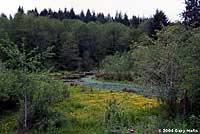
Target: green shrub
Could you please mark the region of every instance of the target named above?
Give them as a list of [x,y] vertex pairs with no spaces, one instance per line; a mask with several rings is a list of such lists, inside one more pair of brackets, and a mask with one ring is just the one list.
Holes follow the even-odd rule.
[[65,83],[59,82],[47,77],[45,74],[28,74],[22,73],[18,71],[9,71],[5,70],[0,72],[0,110],[4,110],[6,108],[13,108],[13,107],[18,105],[20,108],[18,120],[18,125],[20,129],[25,128],[24,124],[26,119],[27,126],[25,127],[30,128],[34,127],[41,128],[46,128],[53,125],[56,126],[59,124],[59,120],[61,120],[62,116],[57,112],[52,110],[51,108],[51,104],[64,99],[64,97],[67,97],[69,93],[67,90],[67,87]]
[[[55,125],[57,124],[55,119],[53,118],[58,117],[59,120],[59,118],[58,113],[53,111],[50,107],[51,104],[56,102],[57,101],[62,101],[65,96],[65,95],[67,88],[63,83],[56,81],[41,74],[28,74],[28,75],[19,73],[21,74],[19,75],[18,76],[18,84],[21,89],[21,91],[19,95],[19,98],[21,106],[20,115],[18,119],[19,124],[19,128],[29,128],[34,127],[45,128],[49,126],[47,125]],[[27,126],[25,126],[25,121]]]
[[[128,80],[132,81],[134,76],[133,70],[135,66],[134,62],[135,62],[134,58],[131,53],[132,52],[127,52],[129,53],[125,53],[121,54],[117,53],[115,55],[106,57],[103,61],[101,67],[103,74],[100,74],[99,76],[109,80],[117,80],[121,81],[124,80]],[[98,74],[97,75],[98,77]]]
[[150,115],[146,116],[141,117],[141,120],[134,124],[134,128],[137,134],[138,133],[158,133],[159,129],[162,131],[164,130],[162,129],[179,129],[184,130],[188,129],[188,125],[184,120],[179,117],[173,118],[175,119],[169,120],[165,119],[160,116]]
[[18,97],[18,92],[19,92],[17,88],[16,90],[16,84],[17,78],[15,74],[11,71],[6,71],[1,70],[0,75],[0,111],[4,109],[9,109],[7,108],[11,109],[16,107],[19,102]]
[[109,134],[113,133],[117,133],[115,134],[121,133],[124,129],[128,129],[130,124],[129,116],[122,107],[120,107],[119,103],[114,99],[112,100],[110,100],[107,105],[106,108],[104,119],[105,124],[106,128],[105,132]]
[[[13,78],[10,79],[15,81],[10,81],[8,77],[1,77],[3,78],[0,85],[2,91],[3,91],[0,95],[0,99],[3,98],[2,100],[10,100],[11,96],[16,96],[16,100],[19,101],[20,107],[18,122],[18,130],[26,130],[36,126],[40,127],[44,125],[46,128],[46,125],[56,124],[51,122],[56,119],[50,120],[56,116],[52,113],[57,113],[51,110],[50,106],[53,102],[62,100],[64,97],[68,96],[66,91],[66,87],[63,83],[59,82],[47,77],[43,74],[39,73],[43,68],[46,60],[54,55],[52,52],[53,47],[49,47],[46,51],[41,51],[43,52],[38,51],[38,48],[28,51],[25,48],[25,38],[22,38],[22,42],[21,47],[12,42],[8,39],[4,40],[1,40],[0,47],[0,52],[7,56],[7,60],[5,60],[5,64],[7,68],[15,70],[8,76],[13,75]],[[3,75],[7,76],[8,72],[6,71]],[[7,83],[6,88],[3,86]]]
[[200,130],[200,115],[198,116],[192,115],[191,117],[190,115],[189,121],[190,119],[190,124],[191,128],[197,129]]

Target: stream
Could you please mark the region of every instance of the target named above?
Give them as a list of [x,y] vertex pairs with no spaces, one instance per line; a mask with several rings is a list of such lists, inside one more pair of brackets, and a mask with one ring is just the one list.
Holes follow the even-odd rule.
[[132,92],[140,94],[147,96],[156,97],[154,96],[159,96],[158,92],[156,91],[154,90],[156,89],[147,88],[134,84],[130,83],[130,85],[128,82],[128,84],[116,82],[105,82],[97,80],[93,77],[96,77],[93,75],[91,76],[85,77],[80,79],[80,84],[84,86],[93,87],[100,89],[111,90],[117,90],[121,91],[126,89],[127,92]]

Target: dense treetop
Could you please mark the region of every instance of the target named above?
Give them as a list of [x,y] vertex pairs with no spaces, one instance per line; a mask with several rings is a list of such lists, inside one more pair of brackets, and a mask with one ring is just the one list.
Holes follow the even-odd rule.
[[[161,11],[157,10],[155,14],[152,18],[141,18],[134,16],[130,20],[126,14],[122,15],[122,12],[117,12],[115,18],[111,17],[109,14],[106,16],[102,13],[98,13],[92,12],[88,9],[85,14],[82,10],[80,14],[76,14],[73,8],[69,10],[65,8],[63,12],[60,8],[58,12],[53,11],[50,9],[45,9],[40,12],[36,9],[30,10],[25,13],[23,7],[19,7],[17,12],[13,18],[11,17],[8,19],[6,15],[2,14],[0,18],[0,39],[7,39],[7,38],[20,47],[23,42],[25,45],[25,49],[29,51],[35,48],[39,51],[43,51],[52,46],[55,56],[48,60],[48,64],[51,63],[50,66],[54,66],[58,69],[86,69],[88,70],[97,66],[107,55],[111,55],[117,52],[127,52],[130,48],[130,44],[132,41],[136,41],[144,34],[145,34],[156,39],[156,34],[157,30],[161,30],[163,26],[169,25],[169,23],[165,14]],[[2,56],[4,61],[6,57]]]

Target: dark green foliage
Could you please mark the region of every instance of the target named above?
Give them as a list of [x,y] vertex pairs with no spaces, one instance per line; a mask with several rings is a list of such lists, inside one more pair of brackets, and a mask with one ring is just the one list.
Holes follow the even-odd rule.
[[24,71],[37,71],[43,68],[44,68],[43,64],[45,60],[53,55],[53,53],[51,53],[52,48],[47,48],[47,50],[41,53],[36,52],[38,51],[37,48],[30,51],[30,52],[25,50],[25,45],[23,42],[20,49],[16,44],[15,44],[8,39],[6,40],[1,40],[0,45],[0,51],[5,57],[6,58],[2,60],[6,63],[6,67],[12,69],[20,69]]
[[15,84],[17,80],[17,78],[15,74],[11,71],[5,71],[4,69],[0,69],[0,111],[7,109],[12,109],[16,108],[17,104],[18,106],[19,101],[18,96],[19,91],[20,90],[16,89],[16,84]]
[[80,20],[85,21],[85,15],[83,11],[81,11],[79,18]]
[[[18,12],[13,19],[8,19],[2,16],[0,19],[0,38],[6,40],[8,38],[21,49],[23,49],[22,44],[25,44],[24,49],[28,52],[36,48],[38,53],[43,52],[50,47],[55,55],[45,60],[45,66],[53,66],[57,69],[84,70],[89,70],[99,65],[99,64],[107,55],[111,55],[117,52],[125,52],[129,50],[129,45],[133,39],[135,41],[141,40],[143,34],[149,33],[150,20],[147,19],[144,23],[140,23],[146,19],[142,19],[133,16],[131,23],[127,15],[122,16],[122,13],[117,13],[115,20],[109,15],[105,17],[103,13],[91,13],[89,8],[85,16],[83,10],[80,15],[76,15],[73,9],[69,11],[65,8],[63,12],[60,8],[58,12],[53,11],[50,9],[45,9],[38,13],[37,9],[31,10],[26,13],[22,12],[23,8],[20,7]],[[2,52],[1,55],[2,60],[6,59],[5,55]],[[129,26],[136,27],[131,29],[128,26]],[[83,21],[81,21],[74,19],[79,19]]]
[[40,12],[40,16],[47,16],[48,14],[48,10],[47,9],[44,9]]
[[[4,92],[3,87],[3,82],[0,86],[3,93],[2,93],[0,98],[2,99],[3,103],[7,104],[9,100],[15,104],[19,102],[20,106],[20,109],[18,121],[18,129],[26,130],[36,126],[37,128],[39,122],[39,128],[41,123],[44,125],[50,123],[46,122],[52,114],[52,113],[49,107],[52,102],[57,100],[61,100],[64,96],[64,90],[65,88],[63,84],[62,87],[58,87],[62,84],[58,85],[53,80],[45,77],[41,74],[37,76],[37,75],[32,74],[41,71],[44,60],[45,60],[52,55],[50,48],[46,50],[41,53],[37,53],[37,49],[32,50],[29,52],[25,50],[25,45],[23,44],[21,45],[21,49],[15,44],[11,42],[7,39],[2,41],[0,45],[0,51],[6,55],[7,59],[5,59],[6,66],[11,69],[15,69],[17,71],[13,71],[14,77],[8,82],[8,78],[3,77],[5,83],[9,82],[11,86],[6,88]],[[10,74],[6,73],[3,75]]]
[[123,81],[124,80],[133,81],[134,74],[133,71],[135,65],[134,64],[134,58],[131,53],[128,53],[120,54],[119,53],[112,56],[107,57],[103,60],[102,65],[102,69],[103,71],[101,75],[104,79],[113,80]]
[[74,12],[73,8],[72,8],[69,13],[69,19],[75,19],[76,17],[75,13]]
[[[0,75],[0,111],[8,109],[13,109],[20,106],[20,110],[18,120],[18,125],[20,129],[26,129],[34,127],[37,128],[43,128],[50,127],[50,125],[54,125],[54,126],[58,125],[59,122],[62,116],[58,113],[50,108],[50,105],[59,101],[62,101],[65,95],[64,93],[68,93],[67,90],[67,86],[62,83],[63,82],[58,82],[50,78],[49,78],[44,74],[26,74],[21,72],[15,71],[13,71],[1,70]],[[28,113],[26,117],[26,121],[27,126],[26,127],[24,123],[25,119],[24,113],[25,115],[25,110]],[[51,120],[56,123],[54,124],[50,124],[49,120]],[[27,108],[25,109],[24,110],[25,103],[27,103]],[[26,97],[26,101],[25,100]]]
[[115,19],[116,22],[121,23],[123,18],[122,17],[122,13],[120,12],[121,13],[116,12]]
[[13,42],[15,42],[19,47],[22,42],[22,37],[26,38],[25,39],[26,44],[25,48],[30,50],[34,48],[39,47],[40,51],[44,51],[46,48],[54,45],[58,43],[59,46],[59,33],[63,32],[64,30],[63,24],[59,21],[57,20],[53,20],[49,21],[49,19],[44,17],[38,17],[23,15],[19,15],[19,14],[15,16],[15,17],[12,24],[13,29],[11,32],[11,37]]
[[183,16],[185,24],[193,27],[199,27],[200,25],[200,0],[185,0],[186,8],[187,9],[183,12]]
[[63,33],[61,36],[61,38],[63,43],[62,47],[59,51],[58,63],[58,67],[61,69],[65,69],[67,68],[68,70],[72,70],[80,68],[81,58],[79,56],[79,49],[77,43],[75,39],[75,37],[74,33]]
[[199,42],[200,40],[200,29],[198,28],[199,29],[195,29],[191,31],[190,31],[189,35],[191,35],[185,43],[189,44],[191,45],[185,46],[185,48],[183,50],[184,53],[183,56],[185,60],[182,61],[182,65],[186,66],[185,67],[184,73],[186,74],[185,81],[185,83],[189,83],[191,84],[186,84],[182,85],[190,92],[191,99],[192,97],[192,102],[193,112],[197,114],[198,115],[200,114],[199,105],[200,100],[199,102],[200,94],[200,82],[199,84],[200,78],[200,54],[199,56],[200,46]]
[[140,23],[141,19],[139,17],[133,16],[131,20],[130,21],[130,25],[133,27],[137,28]]
[[[30,11],[26,14],[17,13],[12,20],[2,17],[0,19],[0,34],[0,38],[7,40],[8,37],[20,50],[25,48],[25,51],[29,52],[36,48],[38,53],[42,52],[49,48],[52,48],[52,52],[56,54],[51,58],[46,59],[45,66],[55,66],[56,69],[64,69],[77,70],[75,69],[87,70],[91,69],[98,65],[103,59],[107,55],[113,54],[116,52],[123,52],[129,50],[129,44],[131,40],[130,35],[130,29],[122,24],[112,22],[112,18],[110,16],[109,18],[111,22],[106,23],[106,17],[101,13],[97,14],[91,13],[89,9],[86,15],[86,17],[82,11],[82,19],[88,24],[78,20],[65,19],[66,17],[71,18],[77,17],[74,12],[72,8],[69,13],[66,8],[65,11],[59,10],[58,13],[45,9],[40,14],[40,16],[37,15],[37,9]],[[2,60],[6,60],[5,54],[1,53]],[[130,22],[129,21],[126,14],[126,23]],[[55,18],[55,14],[57,19],[51,19],[49,18]],[[24,43],[24,48],[22,46]],[[105,24],[98,23],[100,22]]]
[[89,9],[88,8],[86,15],[85,22],[88,22],[92,21],[92,15]]
[[125,14],[122,22],[124,25],[129,26],[130,24],[127,14]]
[[16,11],[20,14],[24,14],[24,10],[23,7],[19,6],[18,11]]
[[[133,42],[132,49],[129,53],[120,54],[108,57],[103,61],[102,66],[103,73],[108,75],[102,75],[103,77],[108,79],[123,80],[135,80],[135,82],[146,83],[150,87],[159,89],[161,98],[166,105],[166,110],[170,116],[175,116],[179,112],[185,115],[190,112],[191,114],[191,101],[192,103],[192,110],[194,114],[199,115],[199,72],[200,64],[199,57],[199,40],[199,29],[188,30],[181,25],[177,25],[169,26],[162,29],[157,35],[157,41],[153,40],[144,34],[140,36],[144,38],[137,38],[136,42]],[[189,94],[183,94],[188,91]]]
[[3,13],[1,13],[0,17],[3,18],[7,19],[7,16]]
[[[38,8],[34,8],[36,9],[28,10],[26,14],[30,16],[40,16],[45,17],[52,18],[60,20],[69,19],[78,19],[82,21],[87,23],[90,22],[97,22],[95,21],[102,23],[110,22],[114,22],[114,21],[125,25],[128,26],[136,26],[140,24],[142,22],[143,18],[137,17],[134,16],[133,19],[129,19],[126,13],[123,16],[121,12],[119,14],[117,11],[115,18],[111,17],[111,16],[109,13],[107,16],[100,12],[100,13],[91,12],[91,11],[92,10],[88,9],[85,15],[83,11],[82,10],[80,14],[75,13],[74,9],[72,8],[69,10],[68,11],[66,7],[64,10],[60,9],[57,11],[52,11],[52,9],[44,9],[39,13],[37,9]],[[23,8],[24,7],[19,7],[18,12],[18,14],[25,14]]]
[[5,36],[8,36],[9,31],[10,33],[11,27],[11,23],[7,17],[1,15],[0,18],[0,39],[3,39],[7,37]]
[[149,36],[155,38],[155,39],[157,38],[156,35],[157,31],[161,30],[163,27],[168,25],[169,23],[167,16],[165,15],[163,11],[156,10],[156,12],[151,21],[150,20],[149,29]]
[[200,128],[200,116],[191,115],[189,119],[190,121],[190,125],[191,127],[199,130]]
[[128,28],[125,26],[121,24],[117,23],[106,23],[105,27],[106,31],[105,33],[106,37],[105,42],[107,46],[108,44],[107,49],[107,53],[110,55],[114,54],[116,52],[124,52],[128,50],[129,49],[129,45],[126,44],[129,44],[130,38],[129,32],[130,32]]
[[106,22],[106,19],[103,13],[98,13],[97,15],[97,19],[95,19],[99,22],[104,23]]
[[33,9],[35,10],[31,10],[27,11],[27,14],[31,16],[31,15],[35,16],[39,16],[39,14],[37,8]]
[[[51,110],[50,106],[52,102],[61,101],[64,97],[64,91],[66,90],[66,86],[63,84],[55,81],[46,77],[41,74],[37,75],[33,74],[25,75],[27,74],[21,74],[21,73],[17,75],[18,79],[17,84],[20,90],[19,95],[19,99],[21,107],[20,112],[19,119],[18,117],[19,128],[22,129],[29,129],[33,127],[41,128],[45,128],[49,126],[50,125],[57,125],[56,120],[58,120],[60,117],[59,113],[57,113]],[[56,119],[55,124],[52,124],[48,121],[52,119]],[[27,104],[27,108],[24,109],[24,105],[25,107]],[[26,122],[27,125],[25,125],[25,120]]]

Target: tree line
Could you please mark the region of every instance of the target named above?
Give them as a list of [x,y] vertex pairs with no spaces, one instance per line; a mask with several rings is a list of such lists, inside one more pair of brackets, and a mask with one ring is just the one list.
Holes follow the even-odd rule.
[[[123,24],[124,20],[122,17],[121,13],[117,14],[117,17],[111,21],[105,21],[103,24],[102,21],[98,20],[98,15],[93,18],[89,15],[91,14],[89,10],[86,14],[86,16],[81,13],[79,17],[82,16],[82,19],[78,19],[73,10],[69,11],[65,10],[65,11],[52,12],[51,10],[42,10],[39,14],[37,9],[28,11],[26,14],[21,6],[13,18],[7,18],[7,16],[3,14],[0,17],[0,39],[9,40],[16,44],[20,47],[23,42],[27,51],[30,51],[37,48],[38,52],[41,52],[45,50],[50,46],[55,55],[44,63],[47,66],[53,66],[57,69],[82,70],[89,70],[97,67],[104,58],[109,55],[112,55],[117,52],[127,52],[130,48],[130,43],[134,40],[138,40],[144,34],[151,37],[151,38],[156,39],[156,31],[162,29],[163,26],[170,24],[164,12],[157,10],[155,14],[152,18],[139,19],[143,21],[132,22],[135,26],[128,26]],[[8,58],[1,52],[1,58],[4,62]],[[127,17],[123,17],[128,19],[127,20],[126,24],[131,22]],[[138,19],[136,16],[135,19]],[[73,17],[73,13],[75,17]]]
[[[87,23],[93,21],[93,22],[98,21],[102,23],[110,22],[118,22],[128,26],[136,26],[146,18],[141,18],[133,15],[131,19],[129,19],[127,13],[123,14],[120,12],[116,12],[116,16],[114,17],[112,17],[109,13],[107,16],[102,13],[97,13],[94,11],[90,11],[90,9],[87,10],[85,14],[83,10],[79,13],[81,14],[75,13],[75,12],[73,8],[72,8],[69,10],[68,11],[66,7],[64,10],[59,9],[58,11],[53,11],[53,10],[49,8],[50,9],[44,9],[40,12],[39,12],[36,7],[35,9],[29,10],[28,9],[27,14],[35,16],[45,16],[47,17],[61,20],[66,19],[78,19],[82,21]],[[23,7],[19,7],[18,10],[18,12],[23,13],[25,13]]]

